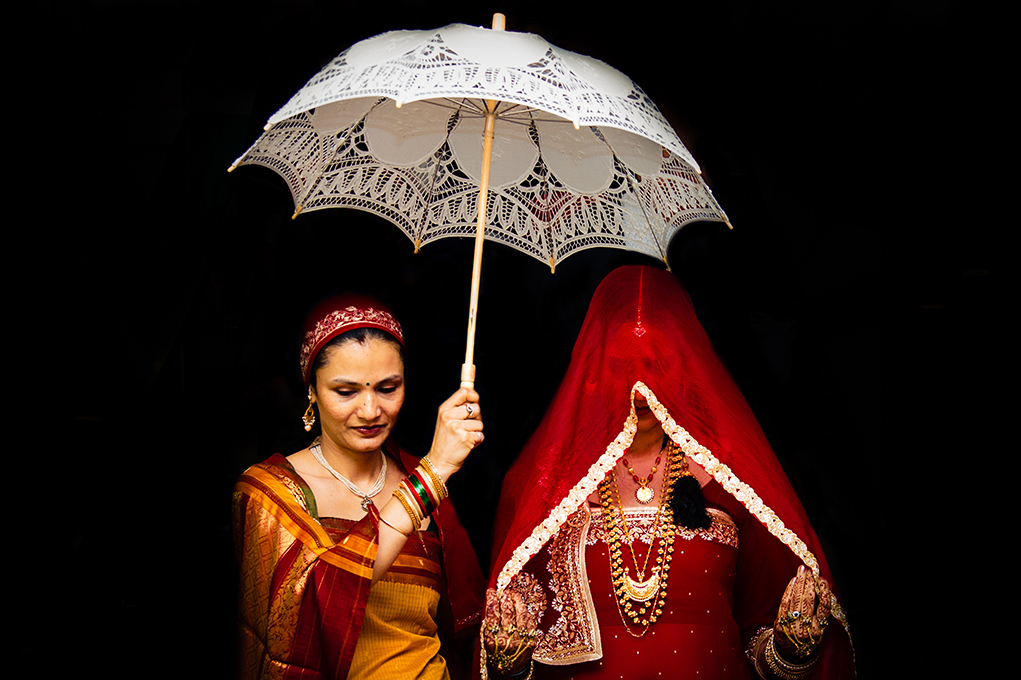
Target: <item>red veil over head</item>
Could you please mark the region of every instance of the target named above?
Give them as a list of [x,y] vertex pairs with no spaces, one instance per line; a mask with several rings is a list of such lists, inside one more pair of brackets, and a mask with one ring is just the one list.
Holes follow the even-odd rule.
[[[502,590],[592,492],[632,442],[637,422],[633,402],[636,391],[645,396],[668,436],[756,517],[790,551],[778,551],[788,562],[775,567],[784,571],[784,582],[793,577],[800,562],[830,581],[829,570],[814,530],[750,408],[698,322],[689,297],[671,273],[647,267],[631,266],[615,270],[600,284],[592,300],[565,377],[545,417],[505,478],[494,534],[494,559],[490,586]],[[775,594],[778,606],[782,591]]]

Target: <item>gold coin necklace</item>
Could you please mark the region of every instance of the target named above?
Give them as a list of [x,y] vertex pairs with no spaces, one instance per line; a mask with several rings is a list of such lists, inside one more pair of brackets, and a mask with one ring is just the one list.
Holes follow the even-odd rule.
[[[676,534],[670,500],[674,481],[680,474],[684,456],[673,442],[667,442],[668,464],[649,549],[641,566],[638,561],[620,497],[615,473],[606,477],[600,484],[600,495],[605,525],[605,538],[609,549],[611,575],[618,611],[624,626],[633,637],[641,638],[661,615],[666,596],[668,578]],[[629,569],[624,563],[621,542],[626,542],[629,547],[637,578],[632,578]],[[656,563],[649,568],[654,543],[658,543],[656,550]],[[639,633],[632,632],[628,619],[643,630]]]
[[662,451],[657,456],[650,473],[647,478],[639,478],[626,458],[622,458],[622,462],[635,482],[638,486],[635,492],[636,498],[640,504],[648,504],[654,496],[654,490],[648,486],[652,481],[654,476],[661,461]]

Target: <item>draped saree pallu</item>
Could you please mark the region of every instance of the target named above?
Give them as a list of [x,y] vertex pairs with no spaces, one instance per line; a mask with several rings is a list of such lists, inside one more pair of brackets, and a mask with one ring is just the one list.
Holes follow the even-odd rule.
[[[479,620],[481,579],[474,556],[460,553],[472,548],[449,503],[433,514],[439,532],[424,531],[411,537],[386,575],[373,586],[371,580],[378,545],[375,507],[362,520],[319,518],[313,494],[284,456],[277,455],[247,470],[236,485],[234,495],[235,542],[241,569],[240,654],[239,678],[442,678],[448,676],[444,659],[439,653],[438,620],[451,622],[451,636]],[[400,453],[390,452],[410,470],[416,461]],[[445,584],[453,580],[460,586],[448,592]]]
[[[647,267],[624,267],[610,274],[595,293],[564,379],[546,415],[505,478],[494,533],[494,557],[490,588],[520,590],[534,579],[542,583],[549,606],[540,621],[533,674],[535,678],[746,678],[759,676],[744,654],[762,629],[773,626],[785,587],[801,564],[831,583],[829,568],[811,524],[750,409],[699,324],[687,295],[671,274]],[[637,394],[644,397],[669,441],[702,470],[702,489],[711,523],[700,530],[658,521],[655,507],[613,509],[613,503],[591,504],[637,434],[638,420],[634,403]],[[842,608],[834,595],[830,600],[832,621],[816,654],[818,659],[810,678],[854,678],[853,653]],[[622,584],[646,622],[657,607],[663,610],[651,624],[638,625],[624,609],[618,584]],[[624,532],[609,530],[619,513]],[[657,565],[657,555],[664,557],[656,573],[642,565]],[[481,675],[493,678],[484,661],[480,665]],[[661,588],[658,600],[643,593]]]

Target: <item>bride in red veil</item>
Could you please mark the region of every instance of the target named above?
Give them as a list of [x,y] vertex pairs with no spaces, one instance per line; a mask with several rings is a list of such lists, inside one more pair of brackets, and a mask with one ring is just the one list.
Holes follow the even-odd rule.
[[727,678],[854,678],[853,653],[842,608],[827,586],[831,576],[816,533],[750,409],[699,323],[686,293],[671,273],[634,265],[613,271],[600,285],[593,298],[564,379],[544,419],[505,478],[494,533],[494,557],[483,637],[482,675],[490,677],[651,678],[670,677]]

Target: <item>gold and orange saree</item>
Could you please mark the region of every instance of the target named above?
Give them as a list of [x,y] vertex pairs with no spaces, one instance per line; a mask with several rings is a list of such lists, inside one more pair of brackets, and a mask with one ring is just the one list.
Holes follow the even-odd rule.
[[[384,578],[374,586],[370,584],[377,547],[377,515],[373,510],[359,521],[319,517],[311,490],[281,454],[249,468],[236,483],[234,494],[235,543],[241,569],[239,678],[286,678],[319,679],[347,678],[353,667],[359,677],[446,677],[436,622],[449,619],[454,635],[480,620],[483,583],[471,545],[448,500],[434,514],[438,533],[423,532],[409,540],[397,561]],[[418,461],[392,449],[390,455],[411,470]],[[449,592],[446,583],[457,583],[457,588]],[[356,654],[363,631],[366,636]]]

